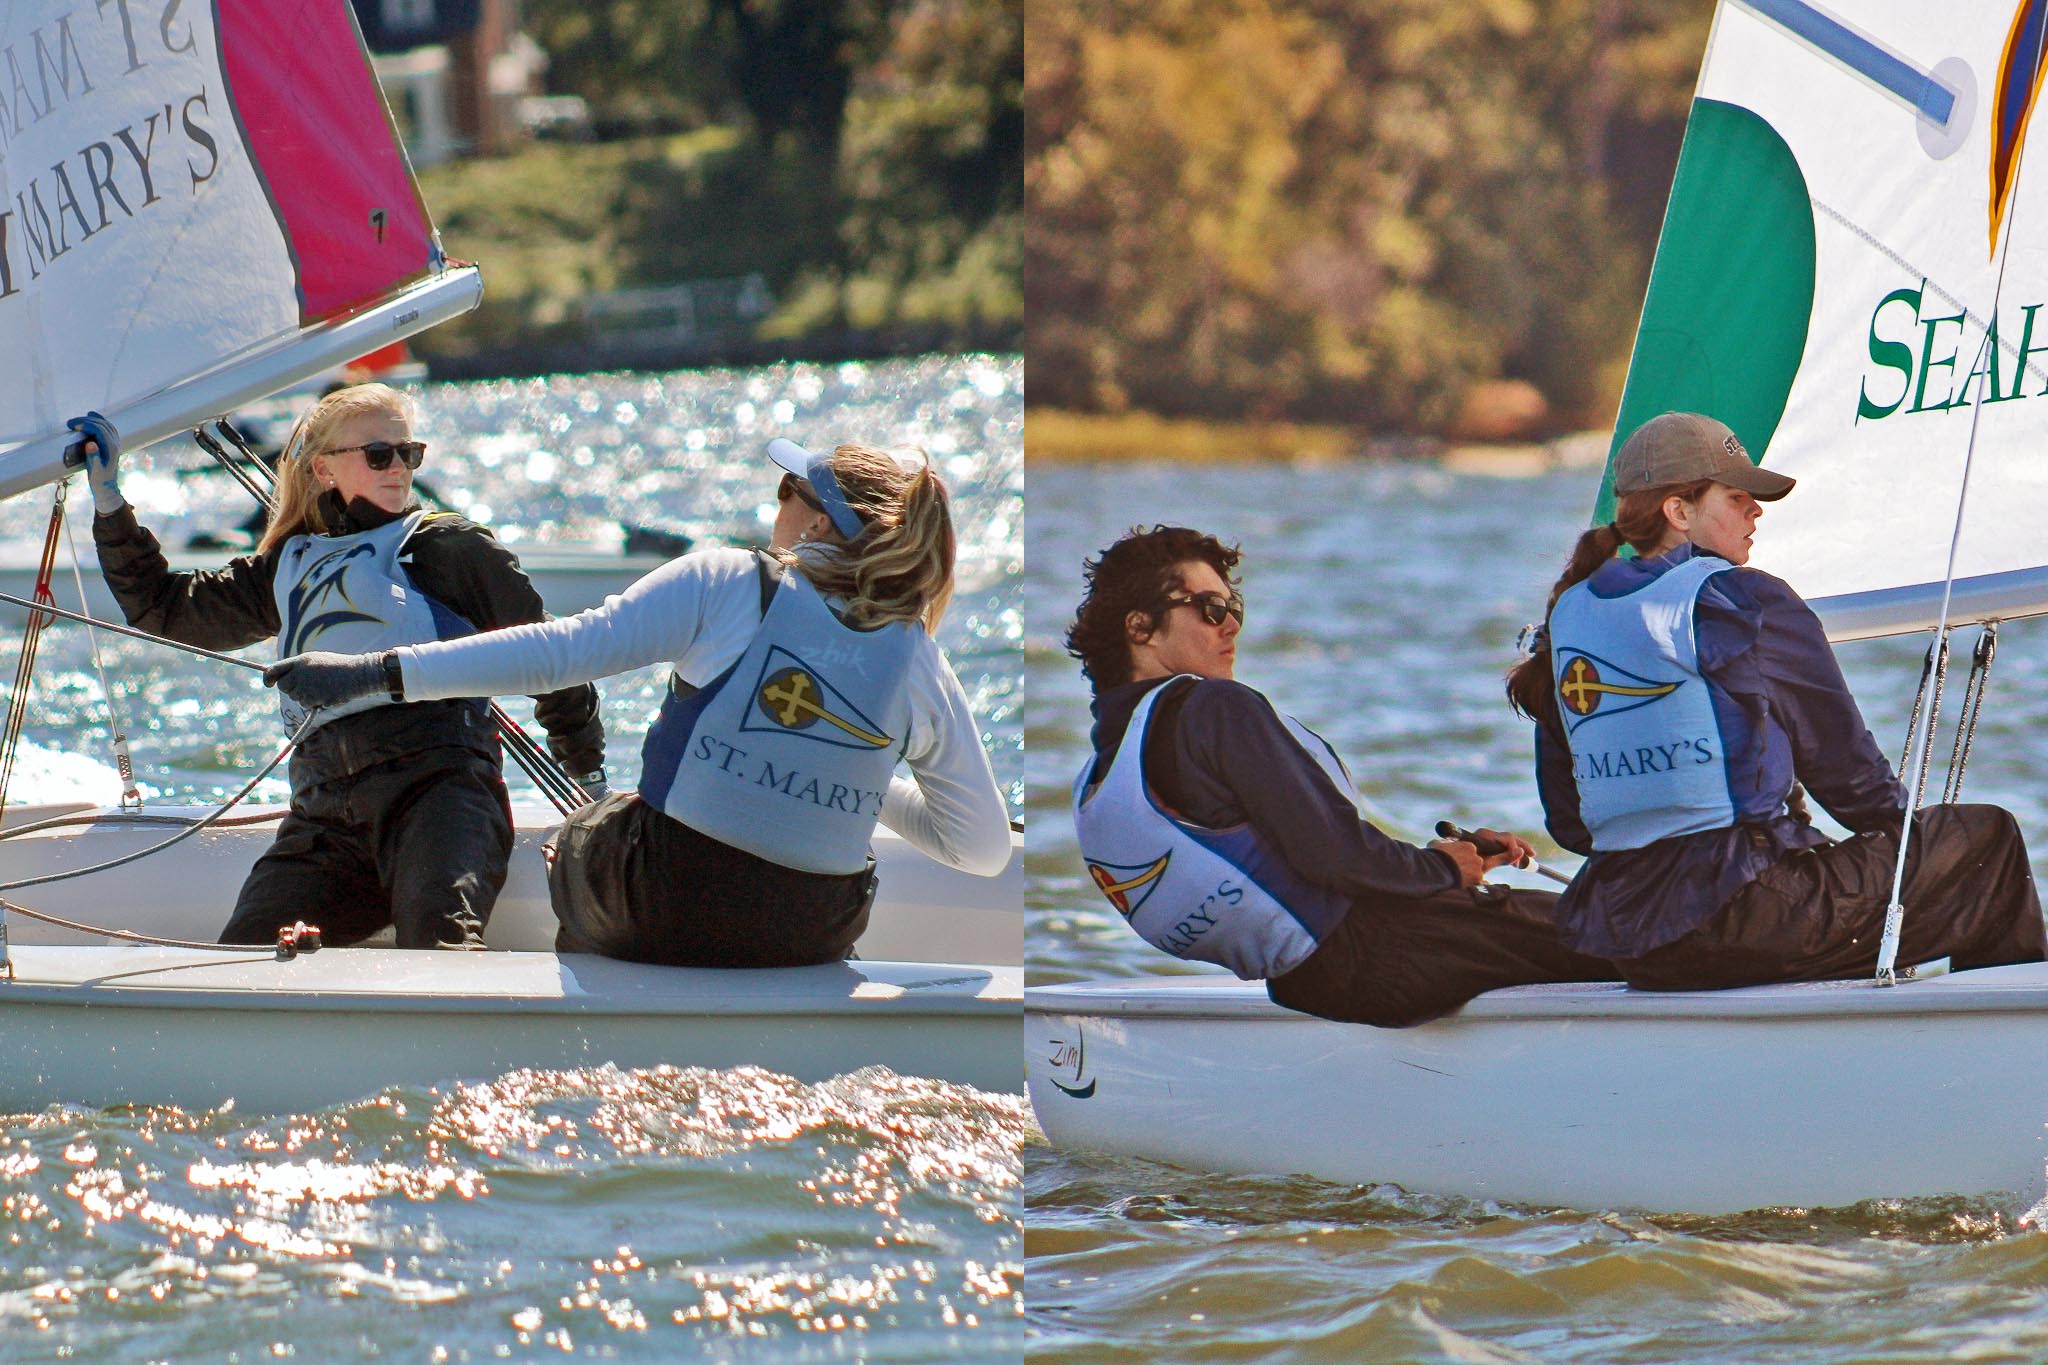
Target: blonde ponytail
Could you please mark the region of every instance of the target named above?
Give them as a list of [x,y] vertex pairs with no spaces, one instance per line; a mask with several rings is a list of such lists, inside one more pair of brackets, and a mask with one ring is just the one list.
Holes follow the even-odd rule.
[[947,489],[926,458],[914,472],[906,471],[893,454],[875,447],[843,443],[831,455],[832,476],[863,523],[861,534],[849,541],[833,536],[778,555],[825,596],[844,599],[843,615],[852,624],[864,628],[895,621],[916,621],[935,634],[952,596],[957,548]]

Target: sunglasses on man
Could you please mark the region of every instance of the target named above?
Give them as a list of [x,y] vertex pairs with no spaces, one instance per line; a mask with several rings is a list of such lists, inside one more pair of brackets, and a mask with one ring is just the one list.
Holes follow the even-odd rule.
[[410,470],[417,470],[422,464],[426,447],[425,442],[411,440],[395,443],[378,441],[351,447],[336,448],[325,452],[330,455],[355,451],[363,452],[366,467],[375,472],[381,472],[390,468],[394,455]]
[[1168,607],[1184,605],[1194,607],[1210,627],[1221,627],[1227,617],[1234,617],[1241,626],[1245,616],[1244,599],[1238,594],[1201,593],[1188,595],[1169,595],[1165,600]]
[[815,512],[825,513],[826,509],[806,482],[789,473],[785,473],[780,480],[777,491],[777,502],[785,502],[793,496]]

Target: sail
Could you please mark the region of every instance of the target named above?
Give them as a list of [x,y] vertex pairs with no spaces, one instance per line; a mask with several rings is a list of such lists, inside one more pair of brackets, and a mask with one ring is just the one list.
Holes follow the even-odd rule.
[[16,0],[0,7],[0,377],[0,455],[0,496],[60,474],[65,419],[93,409],[114,418],[132,448],[474,307],[481,285],[474,268],[451,269],[444,258],[365,52],[348,0],[217,0],[210,4]]
[[[1819,607],[1837,638],[1929,627],[1937,615],[1974,422],[1975,454],[1957,547],[1955,621],[2048,612],[2048,340],[2048,166],[2025,166],[2047,0],[1994,0],[1970,7],[1873,0],[1835,11],[1801,0],[1722,0],[1714,19],[1618,416],[1615,444],[1661,410],[1698,410],[1728,422],[1758,461],[1799,480],[1794,494],[1766,507],[1752,563],[1784,578]],[[1611,462],[1595,517],[1612,515]]]

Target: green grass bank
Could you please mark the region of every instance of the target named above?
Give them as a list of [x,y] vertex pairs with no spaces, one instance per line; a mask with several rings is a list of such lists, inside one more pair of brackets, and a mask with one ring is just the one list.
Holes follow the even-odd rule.
[[[830,168],[787,140],[765,147],[735,127],[601,143],[538,143],[511,157],[456,162],[421,173],[420,187],[450,255],[482,265],[486,296],[479,309],[416,340],[415,349],[438,373],[458,378],[575,368],[754,363],[789,355],[823,359],[929,350],[1014,349],[1022,345],[1021,220],[1013,211],[974,224],[948,215],[890,220],[883,208],[840,189]],[[641,328],[587,309],[594,294],[759,275],[773,298],[763,317],[704,317],[695,336],[648,339]]]

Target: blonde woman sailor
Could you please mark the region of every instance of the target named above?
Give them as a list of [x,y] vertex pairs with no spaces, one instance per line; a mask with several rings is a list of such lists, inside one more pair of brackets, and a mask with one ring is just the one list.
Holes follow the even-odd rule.
[[997,875],[1010,857],[1008,816],[964,692],[932,636],[952,594],[955,547],[947,491],[927,461],[853,443],[820,454],[775,439],[766,452],[783,473],[768,551],[721,548],[687,553],[581,616],[479,637],[346,656],[323,652],[282,661],[265,676],[302,706],[342,705],[390,685],[412,699],[548,689],[666,661],[672,668],[667,696],[645,742],[638,792],[617,792],[571,818],[554,842],[550,881],[560,949],[675,965],[767,967],[825,962],[847,957],[865,924],[874,889],[869,839],[879,821],[940,862],[980,875]]
[[[542,602],[512,555],[483,528],[453,514],[424,512],[412,497],[413,473],[424,458],[403,394],[372,383],[332,392],[299,420],[282,454],[276,502],[257,550],[214,571],[171,572],[154,534],[142,527],[118,487],[120,433],[98,413],[75,419],[96,504],[94,532],[104,577],[131,625],[183,643],[224,651],[275,637],[282,657],[317,644],[385,648],[544,619]],[[220,941],[262,944],[298,920],[316,924],[330,944],[350,944],[392,925],[400,947],[476,947],[506,876],[513,830],[495,726],[476,697],[407,703],[387,686],[317,714],[290,759],[291,808],[246,880]],[[594,688],[569,685],[534,697],[554,755],[589,787],[602,788],[603,734]],[[287,729],[297,730],[307,711],[287,698],[282,708]]]

